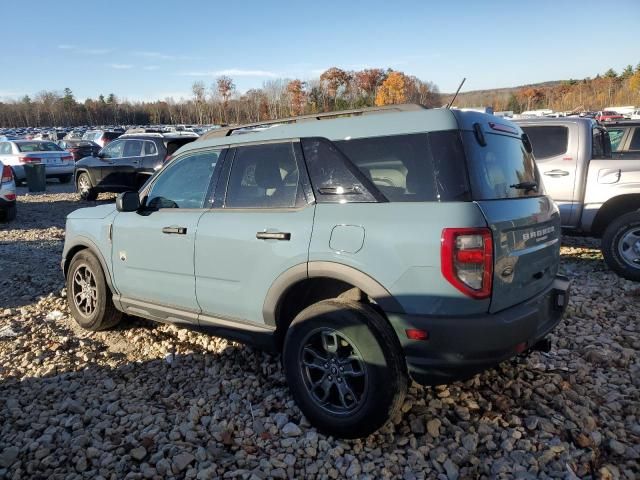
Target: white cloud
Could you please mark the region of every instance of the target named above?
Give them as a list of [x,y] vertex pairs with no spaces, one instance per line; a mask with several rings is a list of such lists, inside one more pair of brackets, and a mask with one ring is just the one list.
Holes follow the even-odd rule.
[[129,64],[125,64],[113,63],[114,64],[109,64],[109,68],[110,67],[114,69],[129,69],[133,68],[133,65]]
[[156,65],[148,65],[143,67],[143,70],[150,71],[158,70],[160,67]]
[[148,58],[152,59],[165,60],[187,60],[195,58],[184,55],[176,55],[170,54],[154,51],[135,51],[131,53],[136,56]]
[[79,47],[75,45],[65,44],[61,44],[57,46],[58,49],[71,51],[75,53],[83,54],[88,55],[104,55],[109,53],[113,51],[113,49],[105,48],[95,48]]
[[222,69],[224,70],[212,71],[193,71],[180,73],[181,76],[198,76],[215,77],[224,75],[234,77],[261,77],[276,78],[280,76],[278,73],[270,71],[260,70],[234,69]]

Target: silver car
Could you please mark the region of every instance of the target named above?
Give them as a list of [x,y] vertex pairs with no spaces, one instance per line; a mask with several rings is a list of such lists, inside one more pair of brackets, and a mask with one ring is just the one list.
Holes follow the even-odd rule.
[[0,142],[0,160],[4,165],[8,165],[12,170],[16,183],[22,182],[26,179],[26,175],[24,167],[29,164],[45,164],[46,178],[57,178],[62,183],[69,183],[73,177],[74,167],[73,155],[59,147],[56,143],[44,140],[16,140],[11,141]]

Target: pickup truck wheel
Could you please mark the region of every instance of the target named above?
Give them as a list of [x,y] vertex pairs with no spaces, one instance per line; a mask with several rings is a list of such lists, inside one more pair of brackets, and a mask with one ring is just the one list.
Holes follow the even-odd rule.
[[117,310],[113,303],[110,290],[105,279],[104,273],[98,260],[89,251],[83,250],[75,255],[70,264],[66,281],[67,299],[70,310],[74,318],[79,325],[87,330],[96,331],[107,329],[116,325],[122,319],[122,313]]
[[92,186],[91,181],[87,173],[83,172],[78,177],[76,184],[77,190],[81,199],[92,201],[97,199],[97,193]]
[[624,278],[636,281],[640,281],[640,212],[632,212],[621,216],[609,224],[604,233],[602,239],[602,250],[605,261],[608,267]]
[[286,334],[283,357],[284,370],[291,391],[299,407],[310,422],[320,431],[343,438],[354,438],[363,437],[375,431],[400,411],[408,385],[406,365],[396,334],[383,317],[369,305],[353,301],[324,300],[308,307],[294,319]]

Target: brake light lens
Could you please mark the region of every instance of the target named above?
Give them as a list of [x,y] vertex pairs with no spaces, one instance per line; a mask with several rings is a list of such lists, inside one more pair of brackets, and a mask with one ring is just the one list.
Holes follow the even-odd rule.
[[22,156],[20,157],[19,158],[19,162],[24,164],[31,163],[40,163],[42,159],[38,157],[32,157]]
[[63,163],[65,161],[71,161],[73,160],[73,156],[69,155],[65,155],[67,156],[63,156],[62,159]]
[[10,167],[5,165],[2,170],[2,175],[0,181],[0,183],[8,183],[12,181],[13,179],[13,175],[12,171]]
[[488,298],[491,294],[493,271],[493,245],[491,231],[487,228],[447,228],[442,231],[441,242],[441,270],[444,277],[456,288],[468,296],[477,299]]

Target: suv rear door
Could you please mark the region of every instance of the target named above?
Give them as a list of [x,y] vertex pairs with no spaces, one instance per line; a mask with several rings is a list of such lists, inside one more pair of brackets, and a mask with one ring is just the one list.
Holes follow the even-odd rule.
[[578,143],[579,127],[573,123],[557,123],[550,121],[543,123],[520,124],[521,128],[528,136],[533,147],[533,153],[539,169],[544,179],[545,190],[554,200],[559,207],[562,225],[571,226],[576,223],[579,210],[578,206],[581,200],[577,198],[576,191],[577,168],[578,162]]
[[240,146],[229,151],[221,177],[216,188],[214,207],[203,215],[199,223],[195,251],[196,292],[199,305],[202,309],[201,325],[216,325],[218,321],[209,317],[239,319],[263,325],[263,305],[269,289],[279,275],[292,267],[302,265],[305,272],[313,223],[315,205],[308,203],[304,187],[308,181],[298,142],[285,141],[260,145]]

